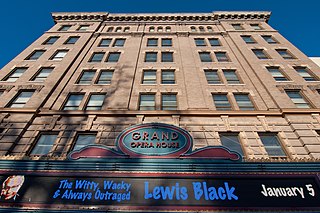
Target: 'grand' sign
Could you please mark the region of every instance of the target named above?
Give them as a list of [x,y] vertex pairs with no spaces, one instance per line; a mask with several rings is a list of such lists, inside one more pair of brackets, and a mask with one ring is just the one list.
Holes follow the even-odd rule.
[[136,125],[129,128],[125,130],[118,136],[117,141],[117,145],[120,150],[124,153],[131,155],[129,156],[150,157],[154,156],[163,157],[169,157],[178,156],[187,152],[191,149],[192,145],[192,138],[189,133],[182,129],[176,126],[158,123],[152,123],[150,124],[146,124]]

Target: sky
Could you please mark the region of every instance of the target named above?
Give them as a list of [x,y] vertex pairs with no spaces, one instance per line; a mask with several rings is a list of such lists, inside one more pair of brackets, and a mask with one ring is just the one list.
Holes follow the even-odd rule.
[[2,27],[0,35],[0,69],[4,66],[46,31],[52,27],[54,23],[51,17],[51,12],[99,12],[122,13],[145,13],[196,12],[231,11],[271,11],[272,13],[269,23],[273,28],[277,30],[292,43],[308,56],[320,56],[320,17],[319,13],[320,7],[320,0],[218,0],[2,0],[0,10],[0,23]]

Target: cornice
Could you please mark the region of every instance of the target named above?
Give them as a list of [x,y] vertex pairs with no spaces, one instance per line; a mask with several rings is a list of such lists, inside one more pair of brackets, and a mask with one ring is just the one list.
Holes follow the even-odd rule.
[[199,21],[204,22],[208,21],[209,22],[219,20],[262,20],[267,22],[270,18],[271,12],[259,11],[239,11],[235,12],[231,11],[217,11],[219,12],[207,13],[150,13],[142,14],[144,13],[126,14],[118,14],[116,13],[112,14],[104,12],[69,12],[56,12],[51,14],[55,22],[62,21],[75,21],[79,20],[84,21],[96,21],[119,22],[183,22],[185,21],[190,22],[195,22]]

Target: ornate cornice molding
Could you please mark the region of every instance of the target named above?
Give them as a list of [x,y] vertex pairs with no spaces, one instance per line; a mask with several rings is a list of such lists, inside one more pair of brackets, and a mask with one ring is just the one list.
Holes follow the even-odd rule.
[[186,21],[190,22],[203,21],[229,20],[259,20],[268,21],[272,12],[256,11],[251,12],[245,11],[234,12],[228,11],[217,11],[219,12],[207,13],[162,13],[164,14],[156,13],[143,14],[138,13],[132,14],[112,14],[101,12],[85,12],[81,13],[73,12],[64,12],[52,13],[52,16],[55,22],[62,21],[75,21],[79,20],[84,21],[97,21],[120,22],[182,22]]

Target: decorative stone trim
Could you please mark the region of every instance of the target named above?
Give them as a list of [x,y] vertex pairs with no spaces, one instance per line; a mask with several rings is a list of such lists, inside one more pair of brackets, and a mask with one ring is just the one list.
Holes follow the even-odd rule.
[[291,84],[288,84],[284,85],[276,85],[277,88],[283,93],[285,93],[285,90],[303,90],[303,85],[295,85]]
[[23,90],[29,90],[33,89],[31,90],[35,89],[37,92],[41,91],[42,88],[44,88],[44,85],[19,85],[16,90],[16,91]]
[[9,91],[15,86],[11,85],[0,85],[0,89],[3,90]]
[[85,13],[52,13],[52,17],[55,22],[60,21],[65,21],[84,20],[99,21],[103,21],[105,16],[108,14],[103,12],[101,13],[93,13],[87,12]]
[[319,90],[320,88],[320,84],[316,85],[309,85],[307,86],[311,89],[310,90],[316,91],[314,90]]

